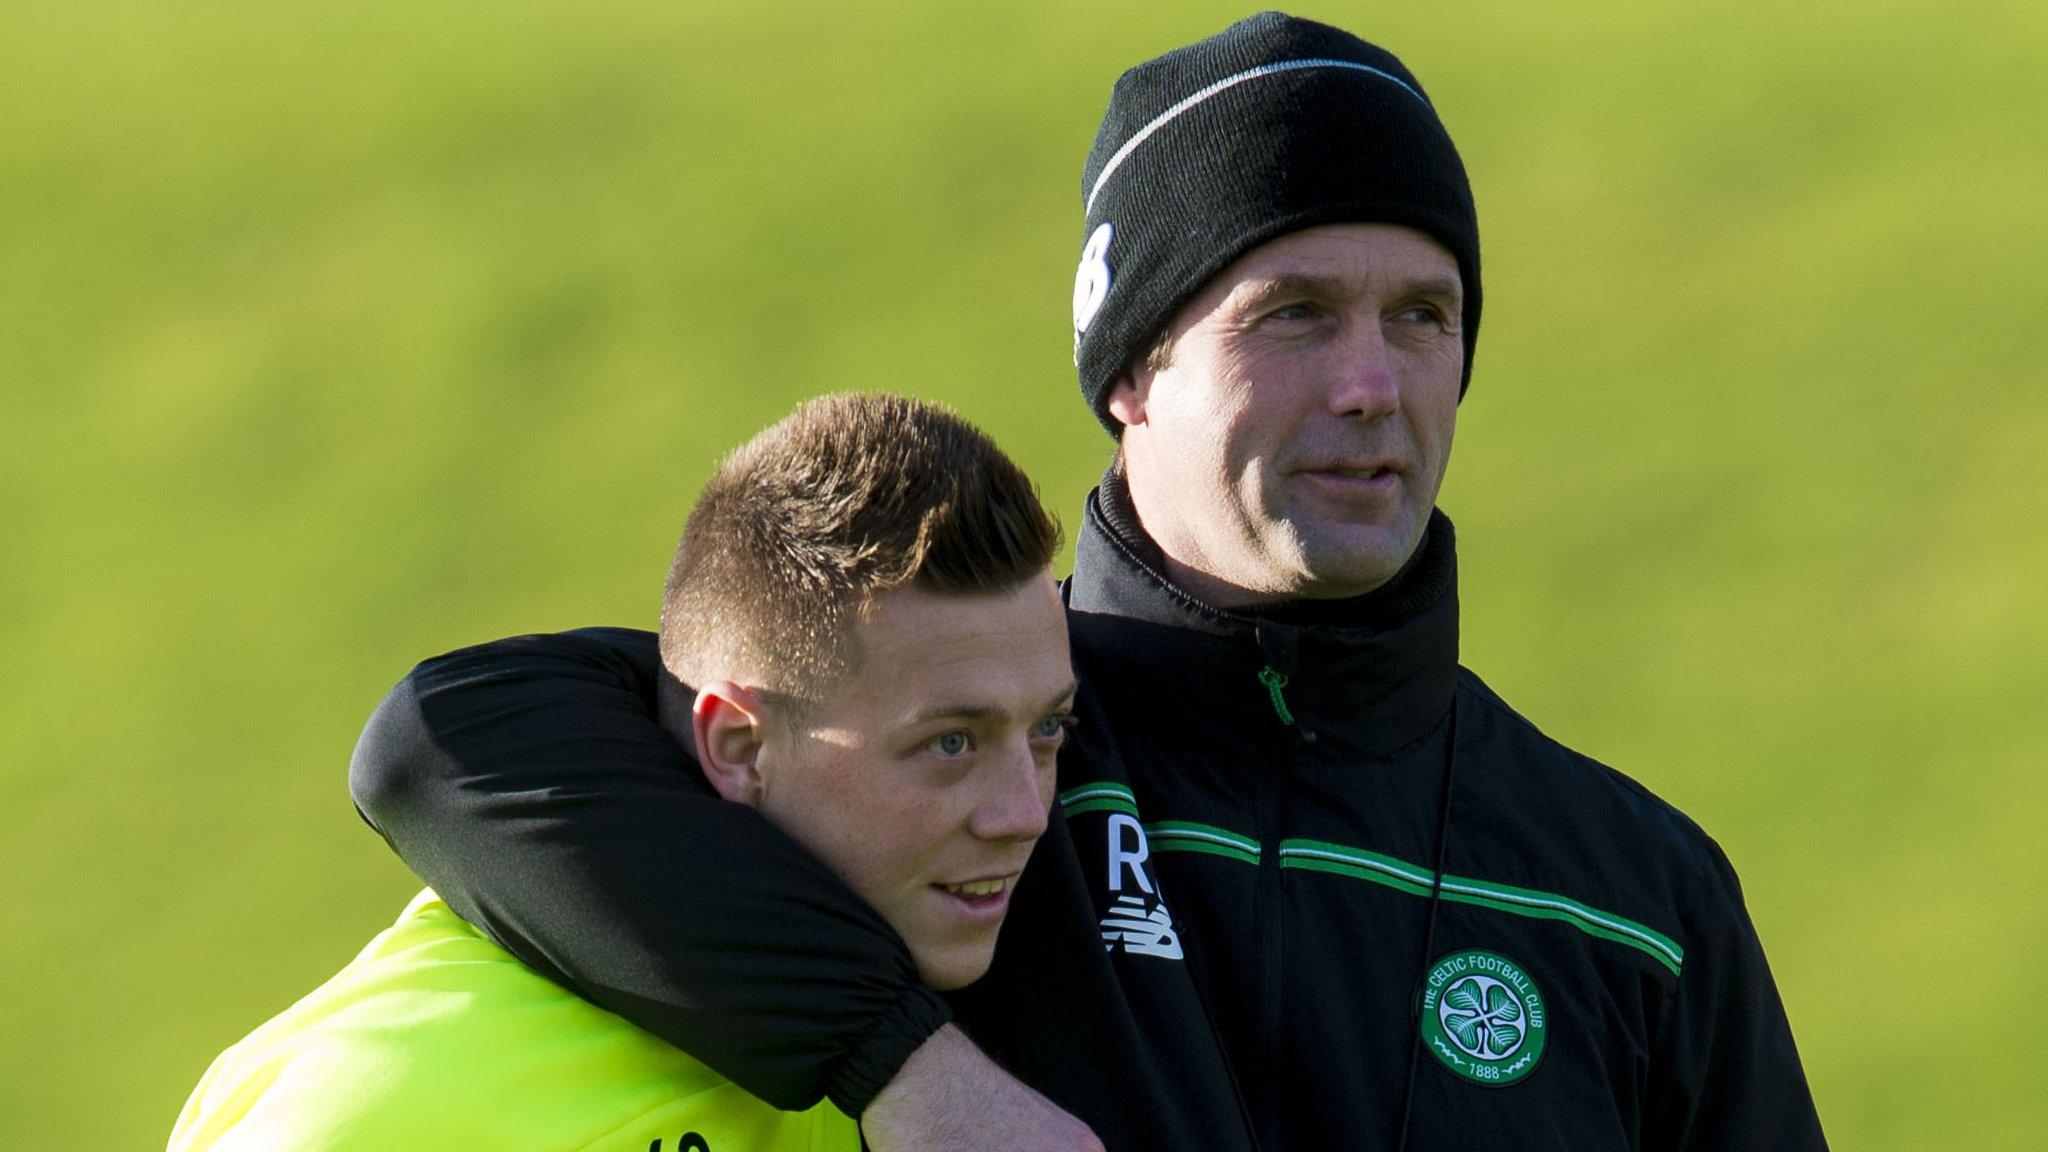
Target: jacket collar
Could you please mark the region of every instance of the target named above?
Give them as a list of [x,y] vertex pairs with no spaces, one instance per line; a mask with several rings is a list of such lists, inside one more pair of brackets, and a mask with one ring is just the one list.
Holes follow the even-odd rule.
[[1447,516],[1435,511],[1415,556],[1385,585],[1360,597],[1339,601],[1299,601],[1246,612],[1224,610],[1205,603],[1167,578],[1162,554],[1139,524],[1120,473],[1113,468],[1089,497],[1067,594],[1079,647],[1087,651],[1092,675],[1111,674],[1174,684],[1173,695],[1196,715],[1215,718],[1260,716],[1263,722],[1278,722],[1268,686],[1258,678],[1269,670],[1286,679],[1282,694],[1289,711],[1306,731],[1341,736],[1345,745],[1369,756],[1390,753],[1423,737],[1443,720],[1455,691],[1458,635],[1454,530]]

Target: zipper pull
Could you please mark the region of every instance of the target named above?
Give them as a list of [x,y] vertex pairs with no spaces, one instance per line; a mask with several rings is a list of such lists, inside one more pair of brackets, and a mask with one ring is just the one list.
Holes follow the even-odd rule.
[[1280,720],[1286,725],[1291,726],[1295,725],[1296,721],[1284,698],[1283,690],[1289,681],[1287,676],[1269,664],[1258,673],[1258,680],[1267,688],[1272,706]]

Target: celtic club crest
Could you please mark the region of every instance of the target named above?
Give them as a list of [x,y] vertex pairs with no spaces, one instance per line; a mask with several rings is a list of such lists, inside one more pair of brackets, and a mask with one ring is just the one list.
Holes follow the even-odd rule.
[[1430,967],[1422,992],[1420,1023],[1423,1042],[1440,1063],[1465,1079],[1488,1085],[1506,1085],[1522,1079],[1537,1066],[1546,1044],[1547,1006],[1532,978],[1519,965],[1494,953],[1474,950],[1449,954]]

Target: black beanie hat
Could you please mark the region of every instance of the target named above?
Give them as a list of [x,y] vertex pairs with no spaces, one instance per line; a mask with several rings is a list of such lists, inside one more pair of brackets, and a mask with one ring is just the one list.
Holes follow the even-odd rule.
[[1456,258],[1463,281],[1464,388],[1469,381],[1481,305],[1478,229],[1470,188],[1457,151],[1419,83],[1394,55],[1338,28],[1269,11],[1240,21],[1216,35],[1141,64],[1119,77],[1084,170],[1085,238],[1074,290],[1075,356],[1084,398],[1114,436],[1121,428],[1104,407],[1112,384],[1146,353],[1182,305],[1219,271],[1256,246],[1290,232],[1333,222],[1383,222],[1409,226],[1433,236]]

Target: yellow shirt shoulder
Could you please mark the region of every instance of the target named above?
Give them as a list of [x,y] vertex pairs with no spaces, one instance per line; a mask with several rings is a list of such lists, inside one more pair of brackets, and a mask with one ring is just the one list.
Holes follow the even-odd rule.
[[432,892],[423,892],[339,974],[217,1057],[188,1100],[171,1135],[168,1152],[279,1152],[466,1148],[494,1152],[859,1152],[857,1125],[827,1102],[801,1113],[777,1111],[665,1042],[536,974],[448,909]]

